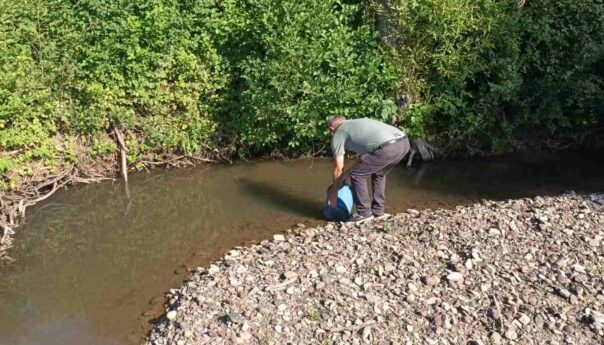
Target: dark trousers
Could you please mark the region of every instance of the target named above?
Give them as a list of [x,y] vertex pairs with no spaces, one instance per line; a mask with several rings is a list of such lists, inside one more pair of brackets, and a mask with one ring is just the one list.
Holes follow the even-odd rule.
[[[360,160],[350,169],[349,174],[352,183],[354,199],[356,205],[357,213],[363,216],[373,215],[380,215],[384,213],[386,176],[391,169],[402,160],[409,151],[410,147],[408,139],[404,139],[368,153],[361,155]],[[373,195],[373,201],[370,205],[367,183],[366,179],[371,176]]]

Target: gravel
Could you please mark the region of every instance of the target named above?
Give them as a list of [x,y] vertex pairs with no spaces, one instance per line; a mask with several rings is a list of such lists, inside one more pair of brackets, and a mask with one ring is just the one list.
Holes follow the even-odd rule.
[[417,344],[571,344],[584,345],[604,343],[604,207],[595,201],[602,197],[569,194],[561,196],[479,203],[450,210],[413,210],[358,226],[336,223],[314,228],[300,227],[254,246],[233,248],[223,259],[194,271],[181,288],[170,290],[166,312],[147,336],[146,344]]

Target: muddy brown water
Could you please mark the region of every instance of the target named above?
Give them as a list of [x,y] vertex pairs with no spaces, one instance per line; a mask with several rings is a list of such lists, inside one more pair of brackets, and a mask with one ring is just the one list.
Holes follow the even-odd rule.
[[[62,191],[30,210],[17,236],[11,255],[17,262],[0,268],[0,345],[74,344],[128,345],[140,343],[155,317],[162,311],[163,295],[168,289],[178,287],[189,271],[220,256],[229,248],[249,241],[266,239],[298,223],[309,225],[322,223],[321,212],[331,172],[331,163],[324,159],[244,163],[229,166],[209,166],[178,170],[165,170],[131,176],[130,199],[126,197],[122,183],[110,182],[74,187]],[[482,199],[500,199],[558,194],[571,190],[582,192],[601,192],[604,188],[604,155],[600,153],[566,153],[558,155],[517,155],[499,158],[458,161],[445,161],[406,168],[399,166],[389,175],[387,187],[387,211],[394,213],[410,208],[418,209],[448,207],[471,204]]]

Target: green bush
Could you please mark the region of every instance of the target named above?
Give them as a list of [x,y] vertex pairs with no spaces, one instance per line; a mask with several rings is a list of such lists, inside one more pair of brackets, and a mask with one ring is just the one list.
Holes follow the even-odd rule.
[[[77,156],[72,151],[75,136],[85,140],[93,157],[117,150],[111,138],[115,126],[126,130],[130,163],[137,163],[144,156],[157,157],[166,152],[203,152],[233,147],[243,156],[273,153],[295,155],[323,148],[328,137],[324,121],[326,115],[340,113],[353,118],[367,116],[394,122],[414,137],[428,137],[443,149],[467,153],[498,152],[521,147],[527,140],[585,143],[602,123],[604,103],[604,7],[599,0],[554,0],[529,2],[519,8],[515,0],[377,0],[373,2],[332,0],[81,0],[14,1],[0,0],[0,150],[13,152],[0,161],[0,172],[18,168],[27,161],[42,159],[77,164]],[[387,30],[379,38],[375,18],[386,18]]]
[[[58,54],[55,46],[47,43],[40,30],[47,29],[45,21],[48,17],[48,10],[37,3],[18,3],[2,0],[0,4],[0,126],[0,148],[4,150],[49,147],[53,132],[57,131],[59,124],[58,110],[67,104],[61,97],[62,92],[61,87],[53,87],[61,83],[61,65],[55,60]],[[45,154],[50,150],[44,150]]]
[[585,139],[591,126],[602,120],[602,106],[604,99],[602,72],[596,72],[597,65],[602,68],[604,52],[604,8],[598,0],[526,2],[524,7],[518,8],[516,1],[496,1],[426,0],[418,1],[392,0],[390,8],[377,6],[377,11],[388,18],[391,62],[405,72],[400,77],[403,91],[411,101],[402,117],[402,123],[412,134],[429,137],[439,142],[439,146],[463,152],[497,152],[519,147],[523,142],[538,139],[545,143],[550,138],[577,141]]
[[[87,48],[77,57],[83,79],[76,89],[81,105],[88,113],[79,112],[73,122],[80,126],[80,130],[91,131],[104,129],[113,123],[120,123],[128,129],[139,130],[144,138],[143,147],[150,149],[175,149],[186,152],[199,151],[202,143],[211,144],[210,139],[215,127],[213,109],[219,96],[217,91],[225,85],[226,79],[222,72],[222,60],[213,47],[210,38],[202,33],[194,33],[189,29],[197,19],[188,7],[180,8],[178,1],[139,1],[93,1],[87,6],[79,5],[74,17],[80,22],[94,23],[84,38],[82,46]],[[86,121],[91,117],[95,118],[94,122]]]
[[421,136],[429,135],[438,140],[445,146],[450,143],[468,150],[476,148],[476,135],[483,133],[492,138],[498,134],[497,128],[506,104],[518,94],[522,82],[519,59],[518,19],[511,1],[479,0],[475,1],[443,0],[404,1],[394,1],[389,17],[393,46],[390,52],[393,60],[407,72],[401,76],[403,89],[411,103],[402,118],[403,124],[415,134]]
[[396,79],[392,69],[385,63],[378,45],[376,33],[368,23],[354,23],[363,13],[363,6],[358,4],[345,4],[340,1],[313,0],[301,1],[252,0],[224,2],[207,11],[215,14],[207,25],[209,30],[213,30],[220,50],[230,62],[233,76],[230,95],[226,97],[220,121],[236,140],[242,154],[270,152],[297,154],[319,149],[326,141],[325,116],[340,112],[351,117],[378,116],[390,105]]
[[551,138],[581,143],[590,140],[589,136],[598,124],[603,125],[604,105],[604,5],[601,0],[558,0],[550,1],[527,2],[522,12],[522,55],[524,82],[519,101],[521,110],[515,124],[519,129],[532,135],[543,132],[542,142]]
[[138,138],[132,144],[139,145],[142,151],[157,150],[200,151],[211,145],[211,137],[215,128],[214,109],[219,98],[219,91],[226,84],[227,76],[222,73],[224,63],[206,34],[193,32],[189,29],[197,19],[190,9],[182,8],[177,1],[119,1],[99,0],[71,1],[59,0],[42,2],[34,1],[14,2],[2,0],[0,16],[0,42],[3,53],[0,59],[0,117],[3,130],[0,143],[4,149],[39,148],[56,133],[93,135],[111,130],[113,126],[121,126]]

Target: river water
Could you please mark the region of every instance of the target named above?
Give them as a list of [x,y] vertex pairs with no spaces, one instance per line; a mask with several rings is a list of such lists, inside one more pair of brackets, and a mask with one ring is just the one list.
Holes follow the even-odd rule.
[[[73,187],[62,191],[28,211],[25,223],[18,231],[11,255],[17,261],[0,269],[0,345],[60,345],[78,344],[127,345],[140,343],[155,317],[162,311],[163,295],[168,289],[178,287],[189,271],[218,257],[231,247],[267,238],[299,223],[311,225],[320,223],[326,188],[330,180],[331,162],[324,159],[304,159],[295,161],[242,163],[228,166],[211,166],[174,170],[162,170],[131,175],[128,198],[121,182],[108,182]],[[406,168],[399,166],[387,177],[387,211],[392,213],[411,208],[419,209],[471,204],[482,199],[498,199],[560,194],[567,191],[600,192],[604,189],[604,155],[600,153],[566,153],[557,155],[519,155],[479,160],[445,161]]]

